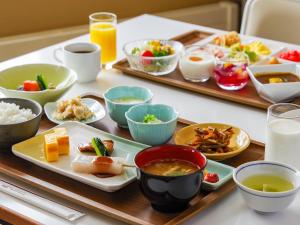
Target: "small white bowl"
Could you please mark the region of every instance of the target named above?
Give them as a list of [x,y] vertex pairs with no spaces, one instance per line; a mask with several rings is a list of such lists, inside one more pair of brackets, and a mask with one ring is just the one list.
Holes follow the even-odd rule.
[[264,65],[260,65],[247,67],[247,71],[259,95],[264,99],[268,101],[273,103],[282,102],[286,102],[291,100],[296,97],[300,96],[300,82],[273,83],[269,84],[263,84],[256,79],[255,74],[259,73],[282,72],[289,72],[294,74],[300,77],[300,65],[293,63],[285,63],[287,64]]
[[[283,210],[291,204],[295,198],[298,191],[300,187],[300,172],[296,169],[288,165],[281,163],[269,161],[255,161],[243,164],[234,170],[233,174],[233,178],[239,189],[247,205],[251,208],[259,212],[267,213],[270,212],[277,212]],[[294,188],[291,190],[283,192],[264,192],[251,189],[245,186],[241,182],[247,177],[260,174],[266,174],[278,176],[283,177],[289,181],[294,185]]]

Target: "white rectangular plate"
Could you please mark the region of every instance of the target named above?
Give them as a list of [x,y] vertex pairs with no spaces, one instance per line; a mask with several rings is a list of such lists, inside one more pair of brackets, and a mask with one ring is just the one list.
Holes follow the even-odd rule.
[[136,179],[136,172],[135,168],[126,168],[124,173],[122,175],[105,178],[100,178],[93,175],[92,174],[76,173],[72,170],[71,165],[72,160],[79,154],[80,154],[76,147],[81,143],[89,143],[93,137],[98,137],[104,140],[106,139],[110,139],[114,141],[114,151],[112,156],[123,157],[128,164],[134,164],[134,158],[137,153],[143,149],[149,147],[149,146],[125,139],[116,136],[81,123],[77,122],[66,122],[56,127],[65,127],[70,138],[70,154],[67,156],[60,156],[58,162],[47,162],[44,156],[44,147],[43,136],[47,133],[51,132],[52,129],[20,143],[16,144],[12,147],[12,150],[15,155],[31,162],[37,165],[89,185],[107,192],[112,192],[117,191]]

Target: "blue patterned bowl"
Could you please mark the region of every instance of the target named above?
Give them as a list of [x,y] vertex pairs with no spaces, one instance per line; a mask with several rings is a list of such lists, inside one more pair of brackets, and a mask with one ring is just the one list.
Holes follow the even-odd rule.
[[[143,87],[129,86],[118,86],[109,89],[104,93],[104,97],[107,110],[112,120],[114,120],[118,125],[120,127],[124,128],[128,128],[127,121],[125,116],[125,112],[126,112],[133,106],[140,104],[147,103],[151,103],[153,95],[153,93],[148,89]],[[121,102],[116,100],[123,99],[127,99],[138,99],[141,101],[139,102],[133,102],[127,101],[129,102]]]
[[[127,112],[125,114],[128,124],[131,135],[135,141],[143,143],[149,145],[158,145],[166,143],[172,136],[175,130],[177,122],[178,117],[178,113],[171,106],[160,104],[142,104],[133,107]],[[143,120],[146,114],[151,114],[155,115],[158,119],[162,121],[162,123],[144,123]]]

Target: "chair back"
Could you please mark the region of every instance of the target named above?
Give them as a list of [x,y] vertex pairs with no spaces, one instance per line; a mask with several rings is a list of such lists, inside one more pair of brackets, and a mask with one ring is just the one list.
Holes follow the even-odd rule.
[[291,43],[298,44],[300,45],[300,0],[248,0],[245,6],[243,16],[241,29],[240,33],[247,35],[256,36],[269,39]]

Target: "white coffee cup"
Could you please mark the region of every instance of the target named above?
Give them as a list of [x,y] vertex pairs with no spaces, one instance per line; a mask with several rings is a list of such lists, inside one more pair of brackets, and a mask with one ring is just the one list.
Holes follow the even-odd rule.
[[[86,43],[75,43],[69,44],[61,48],[56,49],[53,55],[56,61],[63,64],[67,67],[74,70],[77,74],[78,82],[82,83],[94,81],[99,73],[101,68],[100,55],[100,48],[98,45],[91,43]],[[62,60],[59,56],[59,52],[63,53]]]

